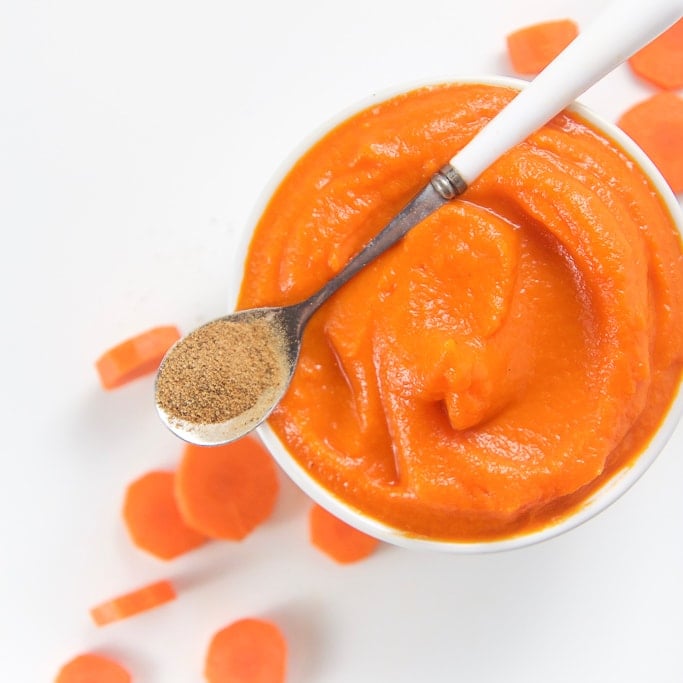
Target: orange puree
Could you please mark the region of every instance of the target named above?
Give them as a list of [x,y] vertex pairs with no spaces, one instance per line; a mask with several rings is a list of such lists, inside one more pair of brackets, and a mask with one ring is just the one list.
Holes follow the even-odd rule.
[[[561,518],[617,469],[627,466],[656,430],[679,385],[683,351],[683,261],[680,238],[664,205],[642,173],[615,144],[571,114],[562,114],[496,163],[461,196],[427,219],[341,290],[315,315],[306,331],[300,365],[287,395],[270,423],[295,458],[325,488],[355,508],[408,534],[440,539],[483,540],[519,534]],[[239,307],[293,303],[316,291],[428,181],[429,177],[514,95],[511,89],[481,85],[459,84],[418,89],[367,109],[335,128],[301,158],[278,188],[258,224],[249,248]]]

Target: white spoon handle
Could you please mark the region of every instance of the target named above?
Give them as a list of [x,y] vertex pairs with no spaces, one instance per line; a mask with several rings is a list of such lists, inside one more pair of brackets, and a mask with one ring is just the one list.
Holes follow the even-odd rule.
[[581,94],[617,66],[683,16],[683,0],[613,0],[605,10],[543,71],[525,88],[449,162],[468,186],[473,181],[505,152],[524,139],[571,103]]

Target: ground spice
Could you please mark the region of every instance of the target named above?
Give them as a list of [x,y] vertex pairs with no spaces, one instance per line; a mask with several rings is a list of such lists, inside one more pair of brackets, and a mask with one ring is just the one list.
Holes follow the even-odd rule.
[[158,406],[164,410],[170,418],[196,424],[216,424],[235,418],[256,405],[261,397],[282,383],[283,359],[272,326],[265,320],[233,321],[221,319],[203,326],[191,333],[171,350],[164,361],[156,382],[156,398]]

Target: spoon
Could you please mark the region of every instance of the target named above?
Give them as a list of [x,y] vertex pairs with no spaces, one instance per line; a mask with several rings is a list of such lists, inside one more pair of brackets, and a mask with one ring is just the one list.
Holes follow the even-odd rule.
[[[584,91],[683,16],[683,0],[616,0],[465,146],[433,176],[423,189],[335,276],[309,298],[295,305],[242,310],[205,324],[177,342],[169,351],[160,365],[155,386],[156,406],[162,421],[180,438],[199,445],[217,445],[227,443],[247,434],[267,418],[286,392],[298,362],[303,331],[314,312],[333,294],[367,265],[399,240],[412,228],[451,199],[463,193],[474,180],[506,151],[523,140],[571,103]],[[214,395],[201,392],[209,372],[199,361],[199,354],[223,380],[235,379],[230,409],[207,418],[203,412],[183,411],[182,406],[213,409]],[[221,336],[231,332],[230,345],[220,344]]]

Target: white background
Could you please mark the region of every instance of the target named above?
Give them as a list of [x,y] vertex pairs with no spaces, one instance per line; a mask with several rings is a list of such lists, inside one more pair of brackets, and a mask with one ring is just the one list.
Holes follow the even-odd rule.
[[[1,0],[0,7],[0,286],[3,324],[0,376],[4,436],[0,455],[0,680],[12,683],[51,681],[62,662],[88,648],[119,657],[142,683],[200,682],[205,648],[212,633],[234,619],[250,614],[277,619],[290,641],[290,682],[317,683],[447,681],[678,683],[683,679],[683,470],[681,429],[635,488],[595,520],[552,542],[503,554],[465,557],[418,553],[386,546],[366,563],[339,568],[306,542],[306,499],[287,481],[273,520],[241,544],[215,543],[167,564],[132,548],[119,517],[125,484],[148,469],[175,466],[181,446],[160,424],[152,407],[151,377],[109,394],[100,390],[92,363],[106,347],[156,324],[176,323],[185,331],[228,310],[236,247],[265,184],[299,141],[343,108],[388,87],[461,75],[510,74],[504,51],[506,33],[529,23],[570,15],[584,27],[601,4],[595,0],[534,0],[419,3],[381,0],[259,2],[144,0]],[[106,598],[166,576],[178,582],[179,600],[142,616],[98,630],[89,620],[88,607]],[[622,67],[581,98],[610,120],[651,91]]]

